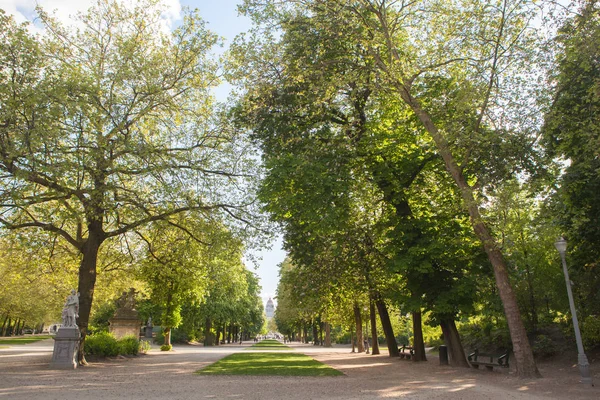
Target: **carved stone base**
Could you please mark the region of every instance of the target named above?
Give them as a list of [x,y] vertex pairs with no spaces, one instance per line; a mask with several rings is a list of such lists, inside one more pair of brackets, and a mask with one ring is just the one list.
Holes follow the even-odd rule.
[[50,368],[57,369],[77,369],[77,359],[80,337],[80,333],[78,327],[61,327],[54,338],[54,347],[52,360],[50,364]]
[[138,338],[140,333],[140,327],[142,322],[136,318],[128,319],[115,317],[109,320],[109,331],[118,339],[128,335],[132,335]]

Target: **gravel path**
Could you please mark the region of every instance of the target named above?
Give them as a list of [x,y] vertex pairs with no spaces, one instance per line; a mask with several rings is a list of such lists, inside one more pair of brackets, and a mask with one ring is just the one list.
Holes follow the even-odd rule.
[[382,355],[351,354],[348,347],[325,348],[308,345],[293,344],[296,351],[304,353],[343,372],[343,377],[276,377],[198,376],[193,372],[227,355],[245,348],[253,343],[206,348],[201,346],[175,346],[173,352],[161,352],[154,349],[144,356],[95,362],[85,367],[69,371],[48,369],[53,343],[52,340],[0,349],[0,399],[30,399],[41,396],[44,400],[115,399],[296,399],[377,399],[396,398],[421,399],[600,399],[600,377],[598,364],[591,365],[597,387],[587,388],[578,383],[578,368],[568,364],[539,364],[544,379],[522,380],[515,377],[513,371],[495,371],[460,369],[439,366],[438,358],[430,355],[427,363],[415,363]]

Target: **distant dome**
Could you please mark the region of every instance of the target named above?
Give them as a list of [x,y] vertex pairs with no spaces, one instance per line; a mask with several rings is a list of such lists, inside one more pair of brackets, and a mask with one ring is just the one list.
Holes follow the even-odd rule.
[[269,298],[266,304],[265,309],[266,317],[269,318],[273,318],[275,309],[274,304],[271,298]]

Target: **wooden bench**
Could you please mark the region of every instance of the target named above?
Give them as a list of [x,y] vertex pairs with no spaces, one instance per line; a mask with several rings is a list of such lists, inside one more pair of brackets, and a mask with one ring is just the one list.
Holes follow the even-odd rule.
[[509,353],[507,350],[505,353],[496,355],[497,354],[487,354],[481,353],[476,349],[474,352],[468,355],[468,360],[471,365],[475,368],[479,368],[479,365],[484,365],[490,372],[495,367],[509,368]]
[[400,358],[402,359],[407,358],[405,359],[410,360],[414,355],[414,350],[412,346],[403,345],[403,346],[398,349]]

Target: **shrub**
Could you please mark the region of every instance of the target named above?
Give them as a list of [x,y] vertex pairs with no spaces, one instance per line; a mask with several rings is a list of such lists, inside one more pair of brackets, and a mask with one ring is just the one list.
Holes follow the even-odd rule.
[[584,319],[582,326],[582,339],[584,346],[588,347],[589,349],[600,346],[600,319],[598,316],[590,315]]
[[552,356],[556,353],[558,349],[556,345],[553,340],[549,337],[545,335],[541,334],[536,336],[532,348],[533,352],[535,356],[546,357]]
[[128,335],[118,340],[119,350],[119,354],[126,355],[137,355],[139,350],[140,345],[140,341],[136,337],[132,335]]
[[145,354],[150,350],[151,346],[149,341],[145,340],[141,340],[140,342],[139,340],[139,349],[138,349],[140,353]]
[[160,348],[161,351],[171,351],[172,349],[172,345],[163,344]]
[[112,356],[116,356],[119,354],[120,348],[119,344],[116,339],[112,334],[105,332],[99,332],[93,335],[87,336],[84,345],[84,350],[86,354],[107,357]]

